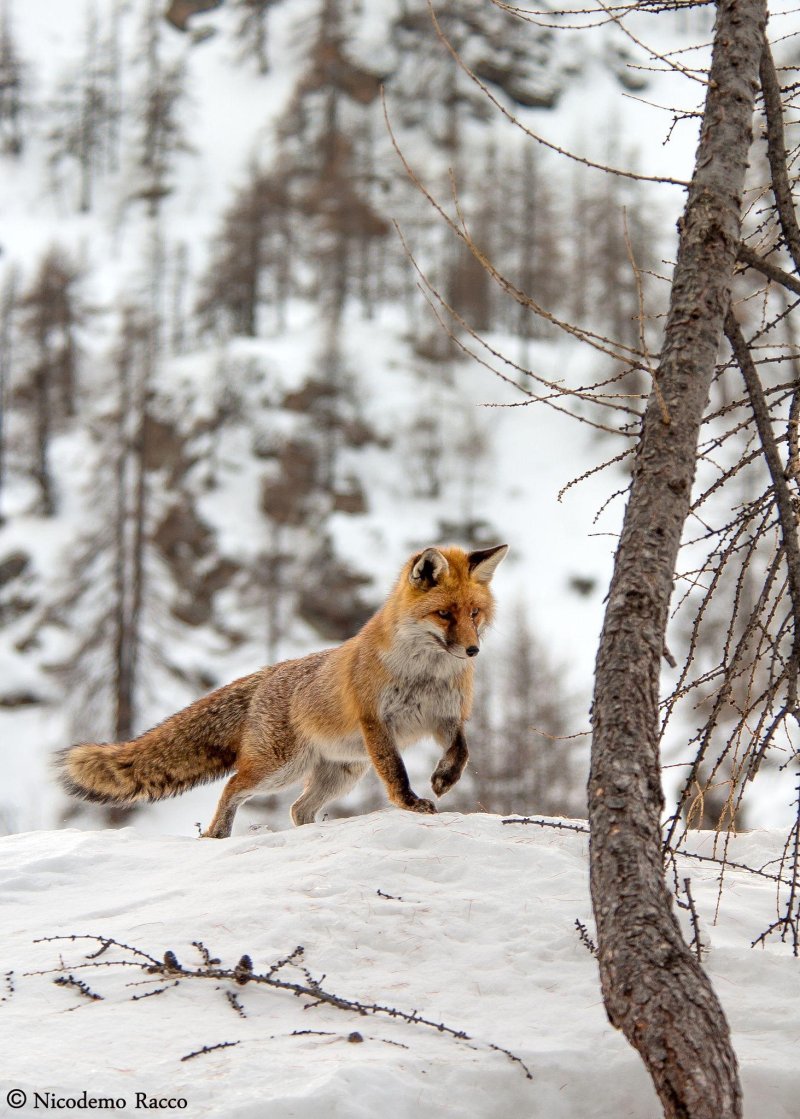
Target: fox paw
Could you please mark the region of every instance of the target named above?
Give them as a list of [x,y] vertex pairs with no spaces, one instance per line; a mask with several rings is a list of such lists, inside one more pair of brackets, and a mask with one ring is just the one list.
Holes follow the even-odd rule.
[[458,776],[451,771],[447,770],[441,772],[436,770],[432,776],[431,781],[431,786],[434,793],[438,798],[445,794],[458,780]]
[[425,814],[437,814],[437,807],[430,800],[423,798],[417,798],[413,803],[406,805],[407,809],[414,812]]

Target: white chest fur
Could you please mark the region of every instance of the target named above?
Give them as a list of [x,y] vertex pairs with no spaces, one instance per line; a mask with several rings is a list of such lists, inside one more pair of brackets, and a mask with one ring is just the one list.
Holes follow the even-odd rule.
[[463,696],[460,677],[467,671],[467,661],[446,650],[420,624],[410,624],[401,629],[390,650],[383,659],[393,678],[381,695],[379,716],[390,730],[399,746],[406,745],[422,737],[453,726],[460,721]]

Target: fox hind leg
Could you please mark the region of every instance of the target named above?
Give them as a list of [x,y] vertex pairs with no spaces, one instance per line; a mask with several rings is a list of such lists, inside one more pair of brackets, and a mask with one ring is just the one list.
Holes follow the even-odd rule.
[[257,782],[255,786],[249,774],[243,773],[236,773],[225,785],[213,818],[203,837],[214,838],[226,838],[230,836],[235,816],[239,806],[257,791]]
[[299,753],[291,762],[271,768],[265,767],[263,756],[256,761],[250,760],[243,762],[235,775],[230,778],[223,790],[214,816],[203,836],[211,838],[226,838],[230,836],[236,813],[241,804],[257,793],[276,791],[302,779],[308,768],[309,760],[307,753]]
[[368,762],[337,762],[325,759],[320,759],[309,774],[303,793],[292,806],[291,811],[292,820],[296,826],[314,822],[316,813],[328,803],[349,791],[361,778],[368,768]]
[[[326,804],[349,791],[365,773],[369,762],[335,762],[320,758],[311,769],[306,771],[306,782],[304,791],[291,808],[292,821],[297,825],[313,822],[316,814]],[[299,765],[285,766],[266,777],[262,770],[255,775],[246,768],[241,768],[225,785],[213,819],[203,836],[213,838],[226,838],[230,836],[235,816],[239,806],[256,793],[272,789],[277,790],[303,777],[303,768]]]

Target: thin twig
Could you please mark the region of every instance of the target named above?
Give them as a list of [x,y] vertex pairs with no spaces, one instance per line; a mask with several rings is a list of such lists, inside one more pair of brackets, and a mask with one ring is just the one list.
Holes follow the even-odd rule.
[[[302,963],[304,948],[299,946],[264,973],[255,973],[249,956],[243,956],[235,967],[227,968],[205,964],[197,969],[181,964],[172,950],[168,950],[161,961],[140,950],[118,943],[111,938],[90,934],[80,934],[40,938],[44,940],[91,940],[130,951],[140,958],[133,961],[118,961],[119,964],[133,963],[149,974],[167,975],[171,978],[177,975],[184,979],[233,980],[238,983],[264,985],[290,992],[296,996],[310,999],[305,1009],[323,1004],[364,1016],[381,1015],[430,1028],[459,1040],[470,1042],[475,1040],[467,1032],[423,1016],[415,1010],[410,1012],[382,1004],[343,997],[324,989],[321,985],[325,977],[315,978]],[[522,1059],[508,1049],[486,1041],[487,1047],[502,1054],[521,1067],[527,1079],[533,1079],[532,1074]],[[302,972],[306,982],[302,983],[280,978],[279,974],[286,966],[294,966]],[[205,1047],[181,1059],[186,1059],[233,1043],[224,1043],[218,1046]]]
[[702,964],[702,945],[699,926],[699,919],[693,897],[691,891],[691,881],[688,877],[683,879],[683,887],[686,898],[685,902],[680,899],[677,890],[675,895],[678,906],[688,911],[689,913],[693,932],[693,936],[688,947],[695,949],[698,961]]
[[219,1043],[209,1046],[205,1046],[189,1053],[180,1058],[182,1062],[187,1061],[196,1057],[202,1055],[221,1049],[237,1046],[242,1042],[238,1041],[226,1042]]

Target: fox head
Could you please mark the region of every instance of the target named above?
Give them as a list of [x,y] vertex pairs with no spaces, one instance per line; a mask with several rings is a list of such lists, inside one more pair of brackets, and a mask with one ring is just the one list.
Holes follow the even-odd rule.
[[434,644],[459,659],[472,658],[479,653],[482,633],[494,616],[494,599],[489,586],[495,571],[509,549],[506,544],[468,553],[459,548],[428,548],[410,558],[403,572],[400,583],[406,613]]

